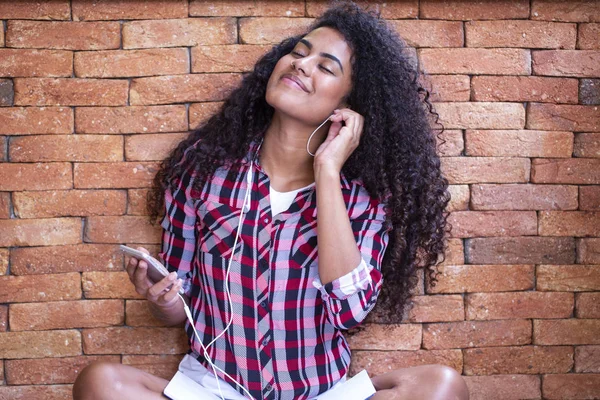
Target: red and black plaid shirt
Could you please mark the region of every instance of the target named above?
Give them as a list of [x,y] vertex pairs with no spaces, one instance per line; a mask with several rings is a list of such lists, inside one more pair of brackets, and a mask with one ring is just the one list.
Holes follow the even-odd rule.
[[[222,332],[230,318],[230,309],[224,287],[225,276],[236,234],[246,191],[251,189],[251,207],[244,219],[229,277],[234,316],[232,326],[208,349],[211,360],[248,389],[255,399],[310,399],[326,391],[346,374],[350,361],[350,349],[341,331],[359,325],[375,305],[382,282],[381,267],[390,232],[384,225],[385,214],[383,204],[370,197],[359,181],[349,181],[341,174],[341,188],[356,241],[362,256],[361,263],[349,273],[323,286],[319,280],[318,269],[316,189],[314,185],[299,192],[289,209],[276,215],[271,215],[269,192],[269,179],[259,164],[259,143],[253,143],[241,169],[237,170],[220,167],[200,192],[192,190],[193,174],[185,174],[177,183],[177,190],[165,192],[166,215],[162,222],[163,231],[161,256],[170,271],[176,271],[184,282],[196,328],[205,345]],[[192,352],[206,368],[210,368],[188,322],[186,326]],[[247,188],[246,176],[253,159],[253,184]],[[221,377],[243,392],[219,371]]]

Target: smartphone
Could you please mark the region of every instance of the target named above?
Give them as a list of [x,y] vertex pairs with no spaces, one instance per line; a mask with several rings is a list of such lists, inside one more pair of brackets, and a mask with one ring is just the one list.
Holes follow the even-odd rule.
[[[169,271],[164,267],[160,261],[149,255],[143,252],[133,248],[124,245],[120,245],[120,249],[122,252],[138,259],[146,261],[148,265],[147,274],[149,278],[152,282],[156,283],[161,280],[169,274]],[[180,288],[179,293],[184,294],[183,288]],[[169,288],[172,286],[171,284]]]

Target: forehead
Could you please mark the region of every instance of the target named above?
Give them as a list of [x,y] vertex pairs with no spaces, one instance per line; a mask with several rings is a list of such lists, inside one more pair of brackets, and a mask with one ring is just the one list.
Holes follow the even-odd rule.
[[320,27],[310,32],[302,38],[312,43],[314,49],[320,52],[325,52],[333,55],[340,59],[343,64],[349,64],[352,54],[352,50],[341,33],[332,28],[326,27]]

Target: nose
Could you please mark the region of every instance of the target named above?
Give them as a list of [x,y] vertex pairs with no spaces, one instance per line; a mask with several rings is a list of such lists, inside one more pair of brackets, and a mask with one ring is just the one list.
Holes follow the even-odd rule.
[[292,68],[296,70],[303,71],[301,72],[305,75],[309,75],[312,70],[310,59],[310,57],[301,57],[303,58],[299,58],[292,61]]

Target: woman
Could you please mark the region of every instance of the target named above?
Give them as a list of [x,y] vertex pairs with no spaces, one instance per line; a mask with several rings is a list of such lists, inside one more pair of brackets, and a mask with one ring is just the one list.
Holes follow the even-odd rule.
[[[147,263],[132,258],[126,268],[137,291],[148,299],[154,314],[170,326],[186,320],[182,299],[190,305],[194,325],[186,323],[191,348],[180,364],[180,371],[226,399],[314,399],[344,383],[351,355],[342,331],[359,326],[379,299],[391,320],[400,316],[415,280],[415,270],[421,266],[431,273],[442,251],[446,227],[444,209],[448,201],[447,183],[440,173],[435,140],[427,118],[432,109],[402,48],[404,43],[381,20],[349,3],[328,10],[305,35],[288,38],[267,53],[225,102],[220,111],[178,145],[157,173],[148,204],[152,221],[164,215],[161,259],[173,274],[154,285],[146,276]],[[430,365],[398,370],[371,378],[377,392],[372,399],[465,399],[469,396],[461,376],[449,367]],[[74,386],[75,399],[128,398],[160,399],[168,381],[127,366],[95,363],[81,373]],[[183,287],[184,297],[176,295]]]

